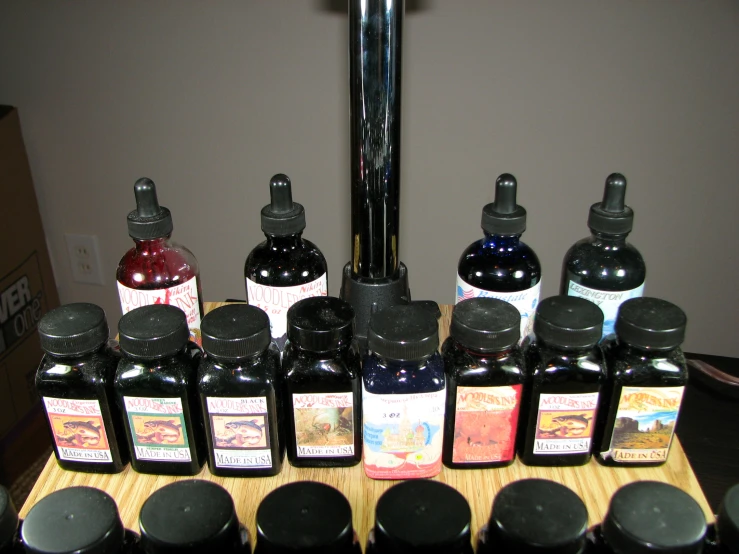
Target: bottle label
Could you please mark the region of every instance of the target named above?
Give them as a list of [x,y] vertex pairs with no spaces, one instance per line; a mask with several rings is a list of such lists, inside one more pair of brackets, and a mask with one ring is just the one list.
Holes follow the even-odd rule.
[[186,315],[191,335],[191,340],[202,346],[202,341],[200,328],[202,315],[200,311],[197,283],[197,276],[183,283],[165,289],[151,290],[142,290],[129,288],[118,282],[118,289],[123,315],[138,307],[154,304],[168,304],[178,307],[183,310]]
[[436,392],[404,394],[370,394],[363,385],[364,456],[364,471],[369,477],[379,479],[403,479],[432,477],[440,472],[443,443],[443,431],[446,395],[446,388]]
[[609,450],[600,454],[603,458],[625,463],[664,462],[667,458],[674,432],[677,418],[683,396],[684,387],[622,387]]
[[592,436],[599,396],[598,392],[578,394],[541,394],[539,400],[539,406],[533,453],[545,455],[580,454],[590,452]]
[[348,457],[354,454],[353,392],[344,393],[319,393],[293,394],[293,405],[297,452],[297,457]]
[[143,460],[177,462],[191,462],[191,456],[181,398],[163,398],[133,397],[123,396],[127,416],[136,459]]
[[111,453],[99,402],[95,400],[66,399],[49,397],[43,397],[45,407],[60,460],[99,463],[112,463],[113,459]]
[[569,280],[568,290],[567,295],[586,299],[599,306],[604,314],[603,337],[613,334],[617,313],[620,305],[628,299],[643,296],[645,283],[634,289],[623,291],[603,291],[586,287]]
[[455,420],[452,462],[459,463],[507,462],[513,460],[515,449],[515,440],[517,428],[522,386],[518,385],[490,387],[457,387]]
[[294,303],[305,298],[320,296],[327,296],[327,276],[325,272],[321,277],[311,282],[301,285],[286,287],[276,287],[259,284],[247,278],[246,280],[247,298],[248,303],[258,307],[265,311],[269,317],[272,337],[282,349],[286,340],[287,328],[287,311]]
[[533,332],[533,324],[536,308],[539,302],[541,281],[534,286],[525,290],[514,292],[495,292],[482,289],[473,286],[469,284],[459,275],[457,275],[456,298],[455,304],[467,299],[480,297],[500,299],[509,303],[516,307],[521,315],[521,341]]
[[248,469],[272,468],[272,461],[267,401],[266,397],[249,397],[239,398],[217,397],[207,397],[207,407],[213,441],[213,453],[216,467]]

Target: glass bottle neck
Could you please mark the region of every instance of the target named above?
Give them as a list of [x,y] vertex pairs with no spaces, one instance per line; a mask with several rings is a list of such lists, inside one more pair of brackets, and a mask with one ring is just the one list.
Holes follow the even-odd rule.
[[628,233],[620,234],[618,235],[602,233],[595,231],[591,230],[592,237],[596,242],[605,244],[614,245],[623,245],[625,244]]
[[157,252],[162,250],[171,246],[171,234],[165,236],[151,239],[133,239],[136,245],[136,249],[142,252]]
[[296,234],[284,235],[275,235],[265,234],[268,246],[276,248],[283,248],[294,247],[298,245],[302,242],[302,233],[294,233]]
[[483,246],[484,248],[505,249],[507,250],[519,247],[521,234],[515,235],[497,235],[491,234],[486,231],[484,233]]
[[482,358],[490,360],[499,360],[510,356],[513,350],[513,347],[501,351],[487,352],[466,347],[460,343],[458,343],[460,348],[466,353],[477,358]]

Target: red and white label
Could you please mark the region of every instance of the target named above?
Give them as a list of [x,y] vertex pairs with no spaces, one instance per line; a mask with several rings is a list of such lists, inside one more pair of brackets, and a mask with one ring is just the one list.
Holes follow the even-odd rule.
[[44,403],[52,433],[57,449],[59,459],[76,462],[112,463],[112,458],[99,402],[95,400],[64,399],[49,397],[43,397]]

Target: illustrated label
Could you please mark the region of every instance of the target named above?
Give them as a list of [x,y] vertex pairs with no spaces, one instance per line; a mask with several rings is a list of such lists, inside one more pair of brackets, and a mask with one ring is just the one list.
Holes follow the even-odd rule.
[[259,284],[246,278],[247,300],[249,304],[259,307],[269,315],[272,337],[282,350],[286,340],[287,326],[286,321],[288,309],[296,302],[305,298],[319,296],[327,296],[327,275],[325,272],[321,277],[309,283],[290,287],[275,287]]
[[541,281],[531,288],[521,291],[509,293],[501,292],[495,292],[477,288],[469,284],[459,275],[457,275],[456,290],[457,291],[455,304],[467,299],[480,297],[487,298],[493,298],[505,301],[516,307],[521,315],[521,341],[530,334],[533,333],[533,326],[534,316],[539,300],[540,295]]
[[99,463],[112,463],[112,457],[99,402],[95,400],[84,400],[43,397],[44,403],[60,460]]
[[192,341],[202,346],[201,329],[200,331],[202,314],[200,312],[197,284],[197,278],[194,277],[184,283],[169,288],[154,290],[140,290],[129,288],[118,282],[118,289],[123,315],[134,309],[143,306],[155,304],[166,304],[175,306],[183,310],[186,315]]
[[457,387],[456,407],[452,462],[459,463],[507,462],[514,458],[515,444],[522,385],[487,387]]
[[431,477],[439,473],[441,466],[446,390],[428,393],[402,394],[371,394],[363,387],[364,453],[363,451],[365,473],[371,478],[386,479],[402,479]]
[[565,454],[590,453],[591,443],[599,392],[579,394],[541,394],[539,400],[539,407],[533,451],[534,454],[550,454],[554,455]]
[[319,393],[293,394],[293,405],[297,450],[297,457],[333,457],[354,456],[353,393]]
[[645,283],[634,289],[623,291],[603,291],[586,287],[569,280],[568,290],[567,295],[586,299],[599,306],[604,314],[603,337],[613,334],[617,313],[620,305],[628,299],[643,296]]
[[272,463],[267,402],[266,397],[245,397],[241,398],[207,397],[206,401],[213,440],[213,450],[215,465],[222,468],[272,468]]
[[124,402],[134,448],[134,454],[138,460],[145,460],[179,462],[191,462],[191,457],[181,398],[161,398],[133,397],[123,396]]
[[625,463],[661,462],[666,460],[674,433],[676,422],[685,387],[622,387],[609,451],[601,453],[603,458]]

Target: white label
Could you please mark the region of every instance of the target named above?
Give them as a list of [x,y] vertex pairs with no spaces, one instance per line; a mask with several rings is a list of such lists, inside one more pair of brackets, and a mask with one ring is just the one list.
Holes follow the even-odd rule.
[[495,292],[477,288],[469,284],[459,275],[457,275],[456,292],[457,290],[455,304],[467,299],[479,297],[499,299],[509,303],[516,307],[521,315],[521,341],[533,332],[533,324],[536,308],[539,302],[541,281],[534,286],[528,289],[516,292]]
[[603,291],[586,287],[569,280],[568,290],[567,295],[586,299],[599,306],[604,314],[603,337],[610,335],[614,333],[615,322],[619,307],[624,302],[629,299],[643,296],[645,283],[634,289],[625,291]]
[[200,346],[202,342],[200,329],[202,316],[200,312],[197,283],[198,278],[194,277],[184,283],[167,288],[155,290],[141,290],[129,288],[118,282],[118,289],[123,315],[138,307],[154,304],[166,304],[176,306],[183,310],[186,315],[189,328],[191,332],[191,339]]
[[533,449],[533,454],[552,455],[589,453],[590,451],[599,392],[578,394],[540,394],[539,401],[537,424]]
[[217,467],[228,468],[272,468],[272,463],[267,397],[242,397],[238,398],[220,397],[207,397],[208,418],[211,428],[215,463]]
[[345,393],[310,393],[293,395],[293,406],[297,451],[297,457],[333,457],[354,456],[353,401],[353,392]]
[[284,345],[287,327],[286,323],[287,311],[294,303],[305,298],[320,296],[327,296],[327,276],[325,272],[321,277],[309,283],[288,287],[275,287],[259,284],[247,278],[246,280],[247,298],[248,303],[264,310],[269,315],[272,337],[280,346]]
[[134,454],[138,460],[191,462],[190,450],[181,398],[163,398],[133,397],[123,396],[132,440],[134,447]]
[[113,461],[99,403],[97,400],[64,399],[49,397],[43,397],[44,403],[52,433],[57,449],[59,459],[78,462],[109,463]]

